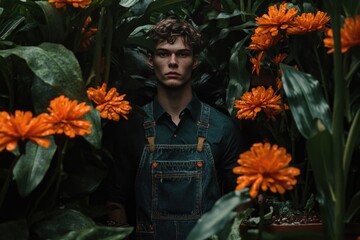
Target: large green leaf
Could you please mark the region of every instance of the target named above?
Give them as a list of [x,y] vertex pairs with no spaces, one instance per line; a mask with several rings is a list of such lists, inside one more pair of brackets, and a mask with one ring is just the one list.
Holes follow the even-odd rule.
[[48,212],[38,220],[32,224],[31,228],[36,235],[41,239],[53,239],[57,237],[62,236],[72,231],[79,231],[91,228],[96,227],[95,223],[92,219],[80,212],[76,210],[72,209],[61,209]]
[[[323,222],[327,231],[328,231],[330,235],[334,235],[332,231],[334,228],[333,224],[334,214],[334,207],[336,203],[335,188],[336,181],[334,171],[334,158],[331,150],[333,149],[332,138],[331,134],[323,127],[320,127],[321,131],[316,134],[307,140],[307,150],[311,166],[314,173],[315,182],[317,187],[317,192],[316,193],[318,202],[320,206],[321,214],[323,218]],[[319,126],[321,124],[318,122]]]
[[50,3],[47,1],[35,1],[37,5],[38,4],[42,10],[46,20],[46,24],[40,24],[40,28],[45,42],[55,42],[59,43],[63,42],[67,35],[65,25],[64,15],[61,14],[61,11],[55,7],[55,4]]
[[60,210],[55,210],[51,212],[47,213],[34,223],[31,227],[33,231],[40,239],[83,240],[88,240],[92,239],[101,240],[108,240],[123,239],[133,231],[133,227],[121,228],[98,226],[96,224],[92,219],[80,212],[76,210],[72,209],[62,209]]
[[235,45],[231,51],[231,55],[229,65],[229,76],[230,80],[227,89],[226,100],[228,112],[232,114],[235,99],[239,98],[243,93],[249,89],[250,83],[250,79],[251,77],[248,71],[246,70],[247,56],[244,52],[244,48],[245,48],[244,44],[247,38],[244,38],[239,42]]
[[[331,150],[332,148],[332,137],[330,133],[325,129],[321,130],[315,135],[308,139],[306,146],[311,166],[314,173],[315,181],[318,187],[317,192],[323,192],[322,194],[327,197],[332,197],[333,188],[335,183],[333,166],[334,166],[332,154]],[[319,121],[318,123],[320,126],[321,124]]]
[[237,191],[233,191],[223,196],[218,200],[210,211],[206,213],[199,219],[197,223],[191,231],[186,240],[198,240],[207,239],[213,235],[221,231],[225,226],[229,222],[234,219],[237,214],[234,210],[238,205],[250,202],[250,198],[248,196],[248,189],[245,189]]
[[298,129],[304,137],[308,139],[317,133],[316,120],[319,118],[331,134],[331,125],[332,124],[330,108],[323,95],[319,82],[310,75],[297,70],[294,68],[282,63],[280,65],[282,72],[282,79],[284,88],[290,107],[290,108]]
[[24,197],[31,193],[38,185],[43,179],[50,165],[52,159],[57,147],[52,137],[49,137],[51,143],[49,147],[45,148],[31,142],[30,141],[26,143],[25,151],[27,151],[22,155],[21,155],[13,170],[13,174],[17,184],[18,190],[20,195]]
[[[0,57],[7,58],[14,55],[24,60],[36,77],[34,80],[32,88],[33,102],[36,112],[41,112],[45,110],[50,102],[55,96],[64,95],[72,100],[76,99],[80,102],[86,102],[90,104],[90,101],[87,96],[85,84],[82,79],[81,70],[79,63],[73,53],[60,44],[48,43],[43,43],[38,46],[20,46],[13,48],[4,50],[0,50]],[[85,135],[84,138],[96,147],[100,147],[101,141],[101,121],[99,113],[97,111],[93,110],[84,117],[90,121],[93,127],[90,135]]]

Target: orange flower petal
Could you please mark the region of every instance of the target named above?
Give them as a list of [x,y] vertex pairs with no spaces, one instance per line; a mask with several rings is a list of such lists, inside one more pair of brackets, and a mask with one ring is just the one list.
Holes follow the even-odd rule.
[[51,142],[44,137],[53,134],[52,125],[48,123],[44,122],[44,113],[38,116],[33,118],[31,112],[27,111],[27,112],[16,110],[14,115],[11,115],[5,112],[0,112],[0,151],[6,148],[9,151],[13,151],[16,147],[18,141],[30,140],[47,148]]
[[287,34],[292,35],[296,35],[317,31],[326,29],[325,28],[327,23],[329,22],[330,18],[325,12],[318,11],[315,15],[312,13],[303,13],[299,16],[295,17],[291,24],[287,29]]
[[128,101],[124,101],[125,94],[119,96],[119,94],[115,88],[111,88],[107,93],[106,90],[107,88],[106,83],[103,83],[101,87],[97,87],[97,89],[89,88],[87,91],[89,97],[93,102],[97,104],[96,109],[100,111],[100,117],[116,121],[120,120],[120,116],[127,120],[127,116],[132,108]]
[[46,118],[46,121],[54,126],[54,130],[58,135],[63,133],[71,138],[75,137],[77,135],[81,135],[90,134],[92,125],[86,120],[81,120],[82,117],[91,110],[91,106],[87,106],[85,102],[78,104],[77,100],[72,101],[62,95],[52,100],[48,109],[50,113]]
[[242,176],[237,177],[238,190],[251,185],[250,195],[253,199],[257,196],[260,186],[263,192],[269,188],[271,192],[283,194],[286,190],[290,190],[297,182],[295,178],[300,174],[300,170],[294,167],[288,167],[291,160],[291,155],[286,152],[286,149],[275,144],[273,146],[269,143],[254,143],[248,152],[241,153],[237,162],[241,165],[233,168],[233,172]]
[[[344,53],[354,46],[356,46],[360,45],[360,15],[358,15],[354,18],[345,18],[344,24],[340,34],[341,36],[341,52]],[[326,30],[326,38],[323,40],[325,47],[330,48],[326,53],[330,53],[334,52],[334,46],[333,33],[331,29]]]
[[272,113],[275,115],[281,112],[282,108],[281,107],[281,96],[276,94],[273,90],[271,86],[267,89],[263,86],[259,86],[256,88],[251,88],[251,92],[247,92],[243,94],[239,100],[235,100],[234,105],[235,108],[239,109],[236,115],[237,119],[252,119],[252,121],[256,117],[258,112],[265,109],[273,111]]

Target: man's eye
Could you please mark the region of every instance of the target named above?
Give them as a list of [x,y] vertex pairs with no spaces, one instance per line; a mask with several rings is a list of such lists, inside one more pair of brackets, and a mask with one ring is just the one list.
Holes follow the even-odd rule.
[[186,52],[181,52],[176,54],[178,55],[176,56],[183,58],[190,56],[190,54]]
[[159,52],[156,54],[160,57],[165,58],[163,57],[168,57],[170,54],[166,52]]

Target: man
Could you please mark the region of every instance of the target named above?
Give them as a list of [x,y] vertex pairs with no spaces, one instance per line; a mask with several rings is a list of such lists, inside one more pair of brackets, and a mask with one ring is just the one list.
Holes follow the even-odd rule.
[[[119,207],[109,215],[109,222],[117,226],[122,226],[127,223],[135,224],[136,239],[185,239],[199,218],[212,207],[222,194],[234,190],[236,183],[236,176],[232,173],[232,169],[236,164],[242,146],[239,133],[231,119],[227,116],[199,100],[195,95],[192,88],[192,72],[198,66],[201,41],[200,34],[187,21],[169,18],[161,21],[152,28],[148,34],[149,38],[153,40],[155,45],[154,52],[148,54],[147,64],[153,70],[157,80],[157,94],[154,100],[144,106],[145,116],[129,117],[128,121],[116,125],[116,129],[110,129],[113,135],[112,142],[106,143],[115,156],[115,166],[111,169],[114,173],[115,178],[110,181],[114,184],[109,190],[112,195],[110,203]],[[131,210],[134,206],[136,210],[136,214]],[[123,136],[127,137],[125,141],[121,140]],[[137,219],[130,219],[135,215]]]

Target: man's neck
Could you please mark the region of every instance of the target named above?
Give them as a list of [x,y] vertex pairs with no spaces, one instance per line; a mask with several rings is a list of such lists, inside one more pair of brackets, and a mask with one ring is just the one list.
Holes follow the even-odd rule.
[[157,97],[160,104],[164,109],[171,117],[173,122],[174,122],[177,126],[180,121],[180,114],[186,107],[190,102],[192,99],[192,91],[191,87],[179,90],[164,89],[160,87],[158,87]]

